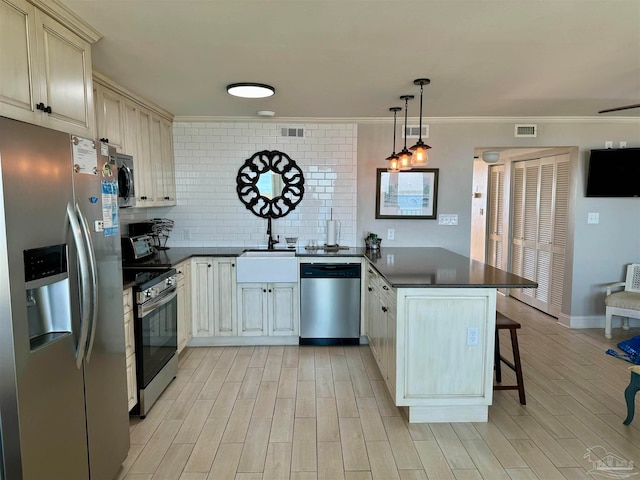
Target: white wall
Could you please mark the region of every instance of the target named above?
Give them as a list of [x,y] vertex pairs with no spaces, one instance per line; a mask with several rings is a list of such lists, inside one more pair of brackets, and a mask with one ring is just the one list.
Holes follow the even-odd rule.
[[[604,285],[622,279],[624,265],[640,259],[640,199],[601,199],[584,197],[587,158],[590,150],[604,147],[605,140],[626,141],[628,147],[640,147],[640,119],[619,117],[604,119],[428,119],[430,138],[424,141],[433,147],[430,151],[430,168],[439,168],[438,213],[453,213],[459,216],[459,226],[439,226],[436,220],[375,220],[375,168],[386,168],[386,158],[392,151],[393,130],[390,124],[359,124],[358,129],[358,240],[368,230],[382,235],[382,246],[441,246],[465,255],[470,255],[471,221],[471,198],[473,191],[473,155],[475,147],[530,147],[579,146],[578,164],[574,166],[575,180],[574,199],[575,222],[573,253],[573,271],[569,273],[572,286],[570,303],[564,312],[572,325],[604,318]],[[536,123],[538,127],[538,138],[514,138],[515,123]],[[600,212],[600,224],[587,225],[587,212]],[[395,241],[386,240],[387,228],[395,228]]]
[[315,239],[320,245],[326,242],[326,223],[333,209],[333,219],[341,222],[340,244],[353,245],[355,241],[357,157],[357,126],[353,124],[323,124],[303,123],[295,126],[305,128],[305,138],[281,137],[281,127],[288,126],[274,122],[188,122],[176,121],[174,125],[174,146],[176,169],[177,207],[150,209],[148,216],[168,217],[175,221],[174,231],[169,241],[168,246],[257,246],[266,244],[267,220],[257,217],[240,202],[236,190],[236,176],[243,163],[255,153],[262,150],[277,150],[288,154],[301,168],[305,177],[305,193],[302,201],[293,212],[282,218],[273,220],[273,235],[279,235],[284,247],[284,236],[297,236],[299,246],[304,246],[309,239]]

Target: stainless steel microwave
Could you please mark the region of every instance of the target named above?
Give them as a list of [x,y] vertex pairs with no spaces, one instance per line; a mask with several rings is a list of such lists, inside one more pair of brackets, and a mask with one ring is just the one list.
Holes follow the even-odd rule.
[[135,189],[135,174],[133,157],[128,155],[118,153],[114,155],[117,167],[118,175],[118,206],[122,208],[129,207],[134,207],[136,204]]

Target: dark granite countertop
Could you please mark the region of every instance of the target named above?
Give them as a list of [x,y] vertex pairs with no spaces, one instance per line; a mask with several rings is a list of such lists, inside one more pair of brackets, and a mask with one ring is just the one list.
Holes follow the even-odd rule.
[[[399,247],[395,248],[385,247],[379,250],[371,250],[355,247],[336,251],[296,249],[296,256],[307,259],[311,258],[366,257],[383,277],[395,288],[479,288],[483,287],[506,288],[528,288],[537,287],[536,283],[510,273],[471,259],[439,247]],[[153,259],[136,262],[137,267],[174,267],[183,261],[195,256],[228,257],[237,257],[250,247],[174,247],[158,252]]]
[[537,287],[536,283],[524,278],[471,259],[439,247],[422,247],[388,248],[384,247],[378,251],[367,250],[365,255],[382,276],[395,288],[480,288],[484,287],[499,288],[530,288]]

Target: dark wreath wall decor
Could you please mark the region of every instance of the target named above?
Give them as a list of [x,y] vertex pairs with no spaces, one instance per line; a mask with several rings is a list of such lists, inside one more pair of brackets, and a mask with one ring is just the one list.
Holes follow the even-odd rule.
[[285,216],[301,202],[304,192],[304,177],[301,170],[293,159],[283,152],[265,150],[253,154],[239,169],[236,181],[238,197],[243,204],[256,215],[262,218],[279,218]]

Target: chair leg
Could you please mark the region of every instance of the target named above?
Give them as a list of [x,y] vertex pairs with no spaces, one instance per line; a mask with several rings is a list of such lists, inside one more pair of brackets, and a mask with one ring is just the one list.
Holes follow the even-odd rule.
[[629,330],[629,319],[628,317],[624,317],[623,322],[622,329],[625,330]]
[[605,338],[610,339],[612,338],[612,329],[611,325],[612,319],[612,315],[610,310],[607,306],[606,310],[605,319]]
[[625,425],[629,425],[634,418],[635,406],[635,396],[639,389],[640,391],[640,375],[633,372],[631,372],[629,385],[626,388],[624,393],[627,407],[627,416],[623,423]]
[[501,383],[501,361],[499,341],[499,332],[496,327],[495,334],[494,360],[494,364],[496,375],[496,383]]
[[517,333],[515,329],[511,329],[510,334],[511,334],[512,350],[513,354],[516,377],[520,401],[521,405],[526,405],[525,391],[524,388],[523,376],[520,357],[517,337]]

